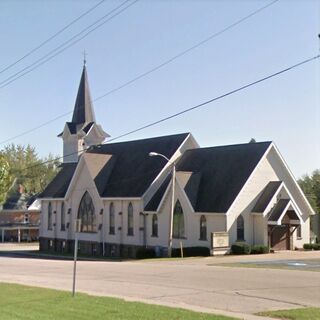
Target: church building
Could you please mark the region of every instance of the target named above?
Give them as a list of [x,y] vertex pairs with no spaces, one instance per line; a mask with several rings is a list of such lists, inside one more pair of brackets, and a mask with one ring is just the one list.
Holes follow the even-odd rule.
[[[214,238],[222,234],[221,252],[226,253],[232,243],[245,242],[251,245],[260,244],[267,245],[276,250],[293,250],[310,241],[310,217],[314,212],[274,143],[270,141],[201,148],[191,133],[184,133],[116,143],[104,143],[109,136],[96,121],[88,84],[87,72],[84,65],[71,123],[67,122],[61,134],[64,158],[60,171],[40,196],[41,205],[40,250],[49,250],[59,252],[73,252],[76,219],[82,219],[78,234],[79,251],[86,254],[134,258],[139,248],[153,248],[158,252],[166,254],[171,233],[173,248],[186,247],[207,247],[213,254],[218,246]],[[174,198],[172,202],[172,187],[174,181]],[[172,233],[170,226],[172,212]]]

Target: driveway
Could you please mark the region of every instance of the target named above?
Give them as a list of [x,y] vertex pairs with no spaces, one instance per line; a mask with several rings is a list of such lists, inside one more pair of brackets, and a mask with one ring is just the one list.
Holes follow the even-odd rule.
[[[94,261],[79,261],[77,272],[77,290],[96,295],[103,295],[121,297],[131,300],[138,300],[146,302],[189,308],[196,310],[220,312],[231,315],[237,315],[247,319],[253,319],[252,314],[261,311],[294,308],[308,306],[315,306],[320,307],[320,278],[318,272],[308,271],[268,269],[260,268],[234,268],[219,266],[220,263],[227,263],[243,261],[270,260],[277,260],[286,259],[293,260],[306,259],[310,260],[319,258],[319,253],[298,253],[291,252],[281,254],[241,257],[215,257],[169,261],[136,261],[116,262]],[[72,274],[73,262],[65,260],[56,260],[17,258],[2,256],[0,260],[0,281],[17,283],[68,290],[72,288]]]

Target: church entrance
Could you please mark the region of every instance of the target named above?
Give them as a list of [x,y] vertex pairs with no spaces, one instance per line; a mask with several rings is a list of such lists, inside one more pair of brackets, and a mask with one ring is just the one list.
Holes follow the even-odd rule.
[[279,225],[281,226],[276,226],[271,229],[270,236],[270,245],[272,249],[277,250],[290,250],[291,248],[291,238],[290,225]]

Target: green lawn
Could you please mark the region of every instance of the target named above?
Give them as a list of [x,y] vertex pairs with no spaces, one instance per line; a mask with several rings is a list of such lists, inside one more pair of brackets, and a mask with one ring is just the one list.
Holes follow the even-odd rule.
[[194,312],[186,310],[159,306],[133,302],[125,302],[124,300],[112,298],[91,296],[86,294],[77,294],[75,298],[72,298],[70,292],[52,290],[5,283],[0,283],[0,316],[1,320],[13,320],[17,319],[32,320],[54,320],[58,319],[69,320],[67,319],[88,320],[93,319],[98,320],[102,319],[111,320],[123,320],[128,319],[133,320],[137,319],[141,320],[150,319],[165,320],[169,319],[174,320],[230,320],[233,318]]
[[258,313],[258,315],[265,316],[273,317],[281,319],[290,320],[319,320],[320,318],[320,308],[303,308],[299,309],[294,309],[288,310],[276,311],[264,312]]

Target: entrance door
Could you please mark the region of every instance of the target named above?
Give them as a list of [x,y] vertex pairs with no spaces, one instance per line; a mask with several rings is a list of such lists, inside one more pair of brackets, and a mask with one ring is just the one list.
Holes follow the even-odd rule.
[[271,236],[271,248],[275,250],[290,250],[290,229],[288,225],[282,225],[280,226],[276,226],[273,230]]

